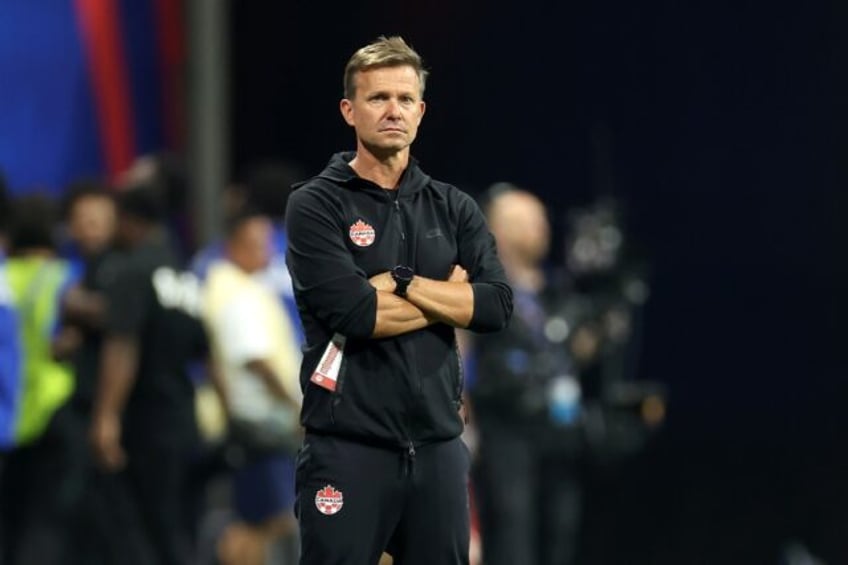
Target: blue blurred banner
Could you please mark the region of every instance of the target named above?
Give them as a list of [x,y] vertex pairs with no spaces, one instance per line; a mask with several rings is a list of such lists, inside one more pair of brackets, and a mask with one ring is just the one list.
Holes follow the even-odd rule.
[[71,181],[80,177],[95,177],[110,180],[127,168],[136,155],[166,149],[179,149],[179,78],[183,59],[181,15],[181,3],[162,0],[84,0],[53,2],[30,2],[26,0],[12,0],[0,4],[0,125],[0,165],[14,194],[37,189],[58,194]]

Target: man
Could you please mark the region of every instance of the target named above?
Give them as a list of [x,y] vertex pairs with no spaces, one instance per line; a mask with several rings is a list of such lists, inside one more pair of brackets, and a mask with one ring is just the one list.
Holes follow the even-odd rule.
[[478,440],[478,449],[474,469],[474,485],[480,512],[483,558],[487,565],[509,564],[546,565],[573,563],[579,525],[581,491],[577,476],[577,457],[580,452],[581,387],[571,348],[579,331],[568,313],[568,298],[561,287],[551,282],[544,266],[550,243],[550,229],[545,206],[534,194],[500,182],[489,190],[485,211],[514,293],[515,312],[506,330],[495,335],[473,336],[476,377],[469,394]]
[[470,196],[425,174],[409,154],[425,109],[423,98],[426,74],[419,55],[399,37],[381,38],[353,54],[345,70],[341,114],[356,133],[356,151],[335,154],[324,171],[291,194],[286,221],[289,238],[288,262],[306,337],[301,376],[304,399],[301,420],[307,432],[298,460],[296,509],[300,524],[303,565],[342,563],[354,565],[374,564],[385,549],[401,564],[468,564],[469,526],[467,479],[470,458],[459,437],[464,425],[460,413],[462,381],[454,327],[489,333],[505,327],[512,310],[512,295],[483,216]]
[[0,489],[0,526],[3,541],[3,564],[50,564],[63,562],[69,541],[68,530],[74,519],[84,461],[77,446],[77,424],[71,416],[68,401],[74,391],[74,376],[70,366],[55,359],[55,345],[59,323],[59,305],[67,287],[75,281],[75,275],[69,263],[57,258],[53,234],[54,208],[52,200],[39,194],[18,198],[14,203],[9,238],[9,255],[4,271],[6,300],[17,320],[17,334],[20,357],[16,375],[11,375],[15,397],[11,440],[14,446],[5,461]]
[[99,361],[100,335],[105,315],[105,304],[100,292],[101,272],[111,250],[116,229],[116,214],[114,198],[107,188],[95,182],[79,181],[69,186],[64,205],[67,239],[63,247],[63,255],[81,274],[81,280],[66,293],[62,306],[66,338],[62,348],[74,357],[77,386],[75,390],[74,401],[79,415],[87,424],[90,417],[93,389]]
[[229,527],[219,546],[219,558],[224,565],[262,565],[271,546],[293,535],[297,526],[291,511],[294,501],[294,451],[301,438],[298,416],[301,397],[297,376],[300,359],[299,344],[286,311],[270,288],[255,276],[266,269],[272,254],[273,226],[269,218],[259,213],[246,210],[230,219],[227,226],[223,260],[215,261],[209,269],[203,291],[204,320],[211,338],[213,358],[216,369],[213,374],[222,377],[218,389],[229,420],[232,441],[245,460],[235,471],[233,486],[233,503],[239,522]]
[[65,240],[60,247],[63,256],[81,272],[81,280],[65,293],[62,305],[62,330],[54,351],[61,356],[72,359],[76,384],[70,403],[71,415],[79,425],[78,451],[85,457],[86,463],[81,487],[82,493],[78,511],[71,528],[72,546],[63,558],[68,565],[94,563],[126,563],[125,525],[118,517],[126,497],[119,480],[112,473],[99,470],[89,448],[88,433],[91,426],[93,404],[99,372],[102,337],[108,311],[103,291],[111,276],[113,262],[119,260],[114,245],[117,222],[114,194],[104,185],[95,180],[80,179],[67,186],[63,207]]
[[118,239],[125,256],[110,262],[104,275],[103,292],[107,305],[101,352],[101,368],[94,400],[91,439],[98,460],[103,469],[114,472],[122,470],[139,512],[143,530],[149,541],[157,564],[183,564],[189,561],[189,532],[186,526],[186,484],[192,450],[196,445],[196,429],[194,408],[194,387],[186,371],[190,361],[205,354],[205,335],[200,318],[200,288],[195,276],[178,271],[163,222],[163,210],[158,195],[146,185],[125,189],[118,195]]

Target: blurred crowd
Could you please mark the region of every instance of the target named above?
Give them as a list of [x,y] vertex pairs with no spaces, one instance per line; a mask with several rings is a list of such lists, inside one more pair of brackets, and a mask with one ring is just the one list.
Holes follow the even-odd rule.
[[[225,219],[220,238],[197,246],[193,241],[188,183],[178,159],[168,155],[143,156],[114,183],[79,178],[54,199],[35,189],[15,198],[0,191],[0,564],[189,564],[254,565],[296,563],[298,550],[294,503],[294,458],[301,440],[299,367],[303,339],[285,260],[286,235],[283,223],[290,187],[306,175],[288,162],[258,163],[228,187],[221,201]],[[637,373],[642,309],[649,295],[648,268],[626,235],[626,211],[618,201],[604,198],[566,212],[564,235],[556,238],[551,227],[556,213],[529,189],[500,182],[478,196],[514,290],[515,316],[505,332],[479,337],[460,331],[458,344],[464,360],[466,440],[474,458],[472,481],[472,564],[581,564],[586,475],[597,465],[611,465],[639,451],[664,419],[664,390]]]
[[201,247],[192,246],[185,177],[179,161],[170,155],[143,156],[114,183],[82,178],[65,187],[59,199],[36,190],[2,201],[2,263],[0,267],[0,419],[3,452],[0,470],[0,550],[3,564],[153,564],[294,562],[293,457],[298,445],[300,334],[284,260],[285,236],[281,224],[288,192],[297,175],[293,167],[278,163],[257,165],[225,194],[226,221],[220,239]]

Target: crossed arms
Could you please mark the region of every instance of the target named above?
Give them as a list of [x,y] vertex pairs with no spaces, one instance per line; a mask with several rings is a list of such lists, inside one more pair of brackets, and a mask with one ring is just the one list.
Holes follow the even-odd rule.
[[447,281],[439,281],[415,275],[407,289],[406,298],[402,298],[394,294],[395,282],[388,271],[372,277],[368,280],[377,291],[377,304],[376,319],[372,337],[377,338],[391,337],[426,327],[433,323],[440,322],[459,328],[466,328],[471,320],[474,308],[474,298],[472,288],[468,281],[468,273],[460,266],[455,264]]

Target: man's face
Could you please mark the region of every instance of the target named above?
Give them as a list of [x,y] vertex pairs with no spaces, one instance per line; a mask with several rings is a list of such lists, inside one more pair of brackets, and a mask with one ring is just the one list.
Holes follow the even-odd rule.
[[345,121],[355,129],[359,143],[377,156],[393,154],[408,148],[414,140],[425,109],[425,103],[421,98],[419,77],[415,70],[409,66],[375,68],[358,72],[355,77],[356,89],[353,99],[342,99],[340,106]]
[[265,269],[269,264],[273,250],[273,227],[270,221],[265,218],[258,217],[247,220],[233,235],[228,244],[228,254],[231,260],[247,273],[253,273]]
[[93,195],[80,197],[73,205],[69,215],[69,230],[71,238],[78,244],[85,254],[94,254],[104,249],[111,243],[116,231],[116,213],[114,203],[107,197]]
[[539,199],[534,196],[524,192],[516,192],[503,195],[496,202],[491,224],[491,228],[496,238],[499,248],[528,264],[533,265],[544,259],[548,252],[550,241],[550,226],[545,208]]

